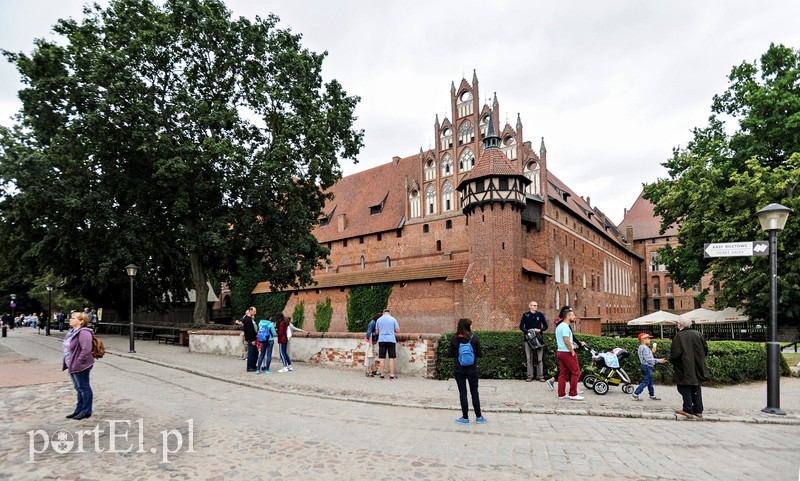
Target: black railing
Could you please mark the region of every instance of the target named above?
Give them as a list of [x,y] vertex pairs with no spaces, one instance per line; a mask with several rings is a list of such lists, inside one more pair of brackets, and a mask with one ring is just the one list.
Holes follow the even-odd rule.
[[[743,322],[741,323],[724,323],[694,324],[693,328],[702,333],[707,340],[736,340],[758,342],[766,342],[766,325],[755,322]],[[602,325],[602,336],[636,337],[641,333],[647,333],[656,338],[673,338],[677,330],[675,324],[632,326],[628,326],[623,323],[607,323]]]

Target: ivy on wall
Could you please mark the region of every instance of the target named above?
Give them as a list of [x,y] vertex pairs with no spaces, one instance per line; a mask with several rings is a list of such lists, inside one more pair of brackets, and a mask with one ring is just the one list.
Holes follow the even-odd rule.
[[247,265],[244,261],[239,260],[235,272],[231,274],[230,280],[231,298],[231,305],[233,312],[233,316],[237,319],[244,315],[247,308],[254,306],[257,310],[257,319],[263,319],[283,310],[287,304],[290,293],[282,292],[259,294],[252,295],[252,291],[259,282],[263,280],[261,270],[256,266]]
[[376,313],[381,311],[388,306],[388,302],[392,289],[392,283],[377,284],[358,286],[351,288],[347,298],[347,327],[349,332],[358,332],[365,331],[368,323]]
[[314,324],[316,332],[327,332],[330,327],[333,310],[331,300],[328,296],[325,302],[317,302],[315,310]]
[[305,310],[304,301],[299,301],[295,306],[292,316],[291,315],[293,325],[298,328],[302,328],[305,318]]

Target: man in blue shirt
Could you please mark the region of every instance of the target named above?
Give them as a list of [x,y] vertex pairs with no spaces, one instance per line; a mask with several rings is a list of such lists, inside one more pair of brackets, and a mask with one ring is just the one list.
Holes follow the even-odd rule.
[[378,334],[379,356],[381,363],[381,369],[380,378],[384,379],[386,363],[385,359],[387,355],[389,359],[390,375],[389,379],[395,379],[396,340],[395,333],[400,329],[397,321],[391,314],[388,308],[383,311],[383,315],[376,321],[375,329]]
[[[519,326],[519,328],[525,336],[529,330],[532,330],[538,335],[547,330],[548,326],[544,314],[538,311],[538,302],[532,300],[529,304],[529,310],[522,315]],[[545,382],[543,368],[543,354],[544,348],[532,349],[526,339],[524,343],[525,348],[527,367],[527,382],[531,382],[533,378],[533,356],[535,353],[537,362],[536,375],[537,379],[541,382]]]

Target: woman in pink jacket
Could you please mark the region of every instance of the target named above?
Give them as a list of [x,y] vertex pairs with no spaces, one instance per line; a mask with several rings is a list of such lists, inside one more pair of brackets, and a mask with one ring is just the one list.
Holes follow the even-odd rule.
[[63,365],[63,370],[68,370],[77,394],[77,404],[74,412],[66,417],[77,420],[88,418],[92,415],[93,392],[90,385],[90,372],[94,363],[94,358],[92,354],[92,344],[93,338],[91,329],[86,327],[89,322],[89,317],[83,312],[73,312],[69,321],[71,328],[71,336],[68,332],[69,345],[65,339],[65,353]]

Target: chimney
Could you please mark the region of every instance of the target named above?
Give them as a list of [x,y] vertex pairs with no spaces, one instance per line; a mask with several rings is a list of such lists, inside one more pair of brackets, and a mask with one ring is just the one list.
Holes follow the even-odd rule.
[[626,227],[626,239],[628,244],[631,245],[633,244],[633,227],[634,226],[630,225]]
[[401,159],[399,156],[393,156],[392,161],[394,166],[398,166],[397,165]]
[[586,202],[591,208],[591,201],[589,196],[587,196],[586,198]]
[[346,214],[339,214],[337,218],[337,229],[340,233],[344,231],[346,227]]
[[624,208],[624,212],[623,217],[627,216],[628,211],[627,208]]

